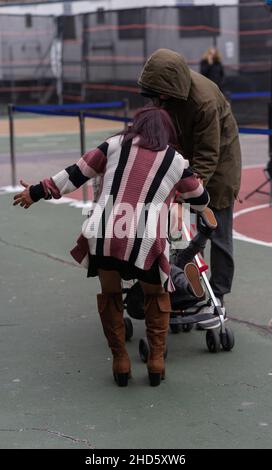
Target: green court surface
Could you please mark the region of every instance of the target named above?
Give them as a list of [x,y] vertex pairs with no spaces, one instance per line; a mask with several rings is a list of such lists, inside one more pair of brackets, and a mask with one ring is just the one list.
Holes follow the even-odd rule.
[[272,364],[271,358],[272,336],[267,325],[272,316],[271,267],[271,248],[235,241],[236,269],[233,292],[227,302],[227,309],[232,320],[228,322],[234,332],[236,344],[232,351],[212,354],[207,351],[204,332],[194,330],[190,333],[169,334],[168,340],[167,377],[160,387],[153,388],[148,385],[146,370],[138,355],[138,341],[144,334],[144,322],[134,321],[134,335],[128,346],[133,368],[133,377],[126,389],[118,388],[112,379],[110,353],[103,335],[96,307],[97,279],[87,279],[85,270],[74,266],[69,251],[73,246],[84,220],[80,210],[66,204],[56,205],[44,202],[32,206],[28,211],[12,206],[12,194],[0,194],[1,225],[0,230],[0,274],[1,304],[0,331],[1,403],[0,448],[30,448],[133,449],[262,448],[271,448],[272,409],[271,404]]

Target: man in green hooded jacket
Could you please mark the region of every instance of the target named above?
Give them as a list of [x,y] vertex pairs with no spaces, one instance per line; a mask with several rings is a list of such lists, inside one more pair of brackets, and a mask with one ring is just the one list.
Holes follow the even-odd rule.
[[234,201],[239,192],[241,175],[241,155],[237,125],[228,102],[215,84],[204,76],[190,69],[181,55],[169,49],[159,49],[153,53],[147,61],[139,78],[138,83],[142,89],[142,94],[150,97],[153,101],[167,110],[171,116],[175,125],[178,137],[178,151],[189,160],[191,167],[203,182],[210,195],[210,205],[216,215],[218,226],[211,238],[211,285],[216,296],[223,306],[223,296],[231,291],[234,269],[232,232],[233,210]]

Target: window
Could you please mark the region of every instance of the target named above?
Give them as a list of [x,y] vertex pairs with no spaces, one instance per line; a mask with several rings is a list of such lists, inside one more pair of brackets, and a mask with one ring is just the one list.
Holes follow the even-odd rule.
[[105,24],[105,12],[104,8],[98,8],[97,11],[97,24]]
[[[145,9],[130,9],[128,10],[122,10],[118,11],[119,39],[129,40],[138,39],[143,39],[145,36]],[[133,24],[135,26],[133,29]]]
[[71,40],[76,39],[75,21],[75,17],[71,16],[61,16],[57,18],[58,24],[58,37],[63,37],[63,40]]
[[25,27],[27,28],[31,28],[32,26],[32,15],[30,14],[26,14],[25,17]]
[[[186,28],[180,30],[180,37],[185,37],[214,36],[220,34],[219,7],[213,5],[207,6],[185,6],[179,8],[179,25]],[[200,27],[203,26],[203,29]]]

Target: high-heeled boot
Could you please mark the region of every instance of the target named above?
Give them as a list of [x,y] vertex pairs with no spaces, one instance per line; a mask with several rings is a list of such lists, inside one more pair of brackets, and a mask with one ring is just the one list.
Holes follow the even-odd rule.
[[149,355],[147,363],[147,366],[150,384],[152,386],[160,385],[161,380],[165,378],[165,371],[164,356],[166,344],[166,339],[168,331],[171,307],[169,295],[167,292],[154,295],[145,295],[145,307],[144,305],[145,314],[146,331],[149,347]]
[[104,332],[113,356],[113,364],[112,366],[114,378],[118,386],[127,386],[128,380],[131,374],[131,364],[125,345],[125,327],[123,317],[123,302],[121,293],[103,294],[97,294],[97,304]]

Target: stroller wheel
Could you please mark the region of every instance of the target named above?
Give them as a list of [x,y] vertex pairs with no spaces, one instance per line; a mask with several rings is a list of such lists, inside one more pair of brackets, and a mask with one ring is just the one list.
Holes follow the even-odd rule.
[[218,332],[214,330],[207,330],[206,335],[206,342],[209,352],[214,353],[216,353],[220,351],[220,337]]
[[145,338],[141,338],[139,342],[139,354],[142,361],[142,362],[147,363],[149,352],[149,346],[147,341]]
[[180,325],[176,323],[171,323],[170,321],[170,329],[173,334],[178,334],[180,331]]
[[233,348],[235,343],[234,339],[234,335],[231,329],[227,327],[225,329],[225,333],[220,332],[220,339],[222,347],[224,351],[229,351]]
[[140,282],[137,282],[128,290],[127,295],[125,300],[126,302],[126,309],[129,316],[134,319],[138,319],[141,320],[145,318],[144,309],[144,296],[143,291],[139,283]]
[[133,335],[133,325],[131,319],[127,317],[124,317],[125,331],[125,340],[127,341],[131,339]]
[[[146,338],[141,338],[139,342],[139,354],[142,361],[142,362],[147,363],[148,359],[149,351],[149,346],[148,342]],[[166,343],[165,348],[164,355],[164,359],[166,359],[168,354],[168,348]]]
[[193,324],[187,323],[189,324],[185,324],[181,325],[181,329],[182,331],[187,333],[191,331],[193,328]]

